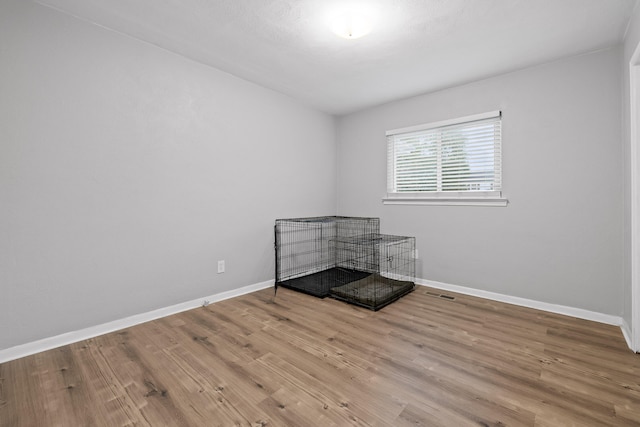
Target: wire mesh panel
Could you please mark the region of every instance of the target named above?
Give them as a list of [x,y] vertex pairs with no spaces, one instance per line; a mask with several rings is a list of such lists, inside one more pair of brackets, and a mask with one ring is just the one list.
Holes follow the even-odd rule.
[[[283,219],[276,220],[275,229],[276,271],[276,286],[282,286],[298,290],[315,296],[322,297],[329,295],[330,289],[335,286],[336,281],[335,246],[336,239],[375,234],[379,233],[379,218],[344,217],[336,216]],[[360,272],[354,275],[355,280],[364,277],[367,273]]]
[[[376,234],[371,234],[346,238],[337,236],[335,241],[336,269],[336,284],[330,289],[330,295],[335,298],[372,309],[377,310],[394,301],[413,290],[415,286],[415,238],[411,237]],[[354,279],[354,273],[366,273],[364,277]]]

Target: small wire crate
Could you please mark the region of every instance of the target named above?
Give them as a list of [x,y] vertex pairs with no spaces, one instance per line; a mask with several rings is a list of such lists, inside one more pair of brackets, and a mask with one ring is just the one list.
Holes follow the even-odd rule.
[[[335,241],[336,271],[336,282],[329,292],[331,297],[374,310],[378,310],[412,291],[415,287],[415,238],[411,237],[379,234],[368,234],[351,237],[336,237]],[[354,280],[355,275],[366,274]]]

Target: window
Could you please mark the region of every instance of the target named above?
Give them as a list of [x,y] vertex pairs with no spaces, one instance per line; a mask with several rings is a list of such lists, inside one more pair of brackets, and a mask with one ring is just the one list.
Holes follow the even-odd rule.
[[501,113],[497,111],[447,121],[387,131],[388,149],[388,182],[387,197],[383,200],[387,204],[463,204],[505,206],[508,200],[502,198],[501,185]]

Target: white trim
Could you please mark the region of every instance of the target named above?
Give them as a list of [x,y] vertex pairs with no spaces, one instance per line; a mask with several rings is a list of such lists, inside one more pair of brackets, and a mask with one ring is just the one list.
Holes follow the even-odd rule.
[[477,114],[458,118],[418,125],[395,129],[386,131],[386,136],[390,136],[398,134],[420,131],[463,123],[498,117],[502,114],[500,110],[490,112]]
[[403,197],[394,196],[390,197],[386,197],[382,199],[383,204],[388,205],[430,205],[453,206],[480,206],[503,207],[508,205],[508,199],[504,198],[472,198],[468,197],[464,198],[444,198],[412,197]]
[[[220,293],[162,308],[76,331],[66,333],[5,349],[0,351],[0,363],[4,363],[9,361],[91,338],[192,309],[271,287],[275,284],[273,279],[237,289]],[[612,325],[619,326],[628,345],[632,350],[629,325],[620,317],[562,305],[553,304],[517,297],[424,279],[416,279],[415,284],[478,297],[584,319]]]
[[620,326],[622,333],[629,348],[633,351],[634,351],[634,349],[632,345],[631,335],[631,331],[629,326],[623,317],[622,321],[622,325]]
[[416,284],[477,297],[540,310],[583,319],[611,325],[619,326],[623,326],[623,320],[621,316],[610,315],[578,308],[544,302],[502,294],[462,286],[449,284],[430,280],[420,279],[416,279]]
[[640,70],[640,48],[640,43],[631,58],[629,65],[630,88],[630,171],[631,223],[631,324],[630,333],[631,349],[636,352],[640,352],[640,176],[638,156],[640,149],[640,139],[638,117],[640,100],[637,95],[639,82],[638,77]]
[[139,314],[72,332],[65,333],[5,349],[0,351],[0,364],[23,357],[95,337],[160,318],[231,298],[274,286],[274,279],[208,296]]

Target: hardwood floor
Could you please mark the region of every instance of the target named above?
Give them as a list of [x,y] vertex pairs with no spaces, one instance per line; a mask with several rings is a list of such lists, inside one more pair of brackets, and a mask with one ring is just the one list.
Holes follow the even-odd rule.
[[376,313],[329,299],[321,300],[281,288],[274,300],[271,288],[0,365],[0,426],[341,426],[345,425],[410,426],[504,426],[563,426],[640,425],[640,357],[627,350],[620,328],[451,293],[453,301],[426,294],[439,291],[419,286],[414,292]]

